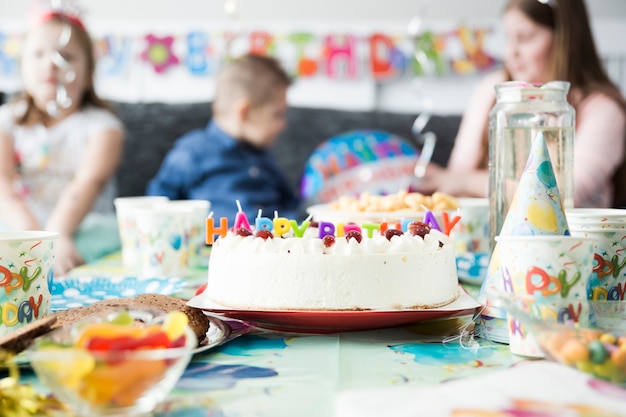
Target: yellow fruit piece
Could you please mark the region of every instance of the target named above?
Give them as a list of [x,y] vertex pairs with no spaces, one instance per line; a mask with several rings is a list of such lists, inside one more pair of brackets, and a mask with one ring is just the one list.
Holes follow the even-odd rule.
[[92,404],[97,405],[113,404],[119,406],[130,406],[149,388],[161,380],[167,368],[166,362],[162,360],[149,360],[129,359],[116,364],[101,364],[88,376],[84,380],[81,392],[81,396]]
[[52,360],[39,362],[41,366],[51,373],[55,374],[59,383],[73,390],[77,388],[82,379],[91,372],[92,372],[95,366],[95,359],[90,353],[83,349],[79,348],[66,348],[51,346],[43,346],[37,351],[43,354],[49,353]]
[[614,379],[619,376],[619,372],[615,366],[608,360],[601,364],[594,364],[593,367],[593,372],[592,372],[595,376],[606,380],[610,380]]
[[605,333],[600,336],[599,340],[604,343],[612,344],[616,344],[617,342],[617,337],[614,335],[609,333]]
[[584,372],[588,373],[592,373],[593,371],[594,365],[589,361],[582,361],[577,363],[576,364],[576,368]]
[[188,316],[184,313],[180,311],[172,311],[167,314],[164,320],[163,326],[163,330],[166,334],[170,341],[174,341],[183,335],[188,324]]

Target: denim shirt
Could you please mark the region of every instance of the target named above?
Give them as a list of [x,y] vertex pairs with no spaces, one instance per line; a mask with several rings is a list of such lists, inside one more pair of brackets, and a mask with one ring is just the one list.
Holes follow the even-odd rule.
[[237,210],[236,199],[239,201],[249,220],[253,222],[261,208],[263,216],[273,218],[276,209],[280,217],[295,219],[297,215],[298,200],[291,189],[283,173],[269,150],[256,148],[246,142],[235,139],[224,132],[211,120],[205,129],[194,130],[180,137],[166,156],[157,174],[148,184],[147,195],[159,195],[166,196],[173,200],[192,199],[210,200],[214,218],[227,217],[232,226]]

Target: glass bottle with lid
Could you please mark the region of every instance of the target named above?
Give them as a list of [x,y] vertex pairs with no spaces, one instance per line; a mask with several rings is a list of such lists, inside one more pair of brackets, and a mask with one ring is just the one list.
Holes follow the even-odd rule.
[[545,138],[563,206],[565,209],[573,207],[573,162],[575,111],[567,101],[570,84],[564,81],[553,81],[542,84],[534,84],[516,81],[498,83],[495,87],[496,93],[496,102],[490,113],[489,120],[489,190],[490,212],[490,240],[493,248],[494,238],[499,234],[529,156],[533,140],[540,132]]

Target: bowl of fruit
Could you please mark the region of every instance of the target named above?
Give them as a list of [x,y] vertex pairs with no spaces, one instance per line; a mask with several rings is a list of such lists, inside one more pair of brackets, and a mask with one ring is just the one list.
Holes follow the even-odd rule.
[[[552,321],[539,318],[533,312],[533,302],[526,297],[513,294],[500,294],[492,299],[522,324],[533,337],[545,355],[547,359],[572,367],[589,374],[596,378],[626,387],[626,329],[614,327],[602,327],[600,322],[591,320],[589,325],[583,326],[577,323]],[[594,309],[593,302],[589,302],[592,317]],[[618,305],[612,304],[610,309],[617,309]],[[609,304],[604,304],[602,308],[609,309]]]
[[145,309],[133,309],[92,316],[71,326],[59,329],[37,340],[27,351],[27,356],[37,376],[60,401],[64,403],[78,415],[93,416],[122,415],[139,415],[150,412],[166,398],[184,372],[197,344],[196,336],[188,325],[188,317],[183,313],[177,311],[166,313]]

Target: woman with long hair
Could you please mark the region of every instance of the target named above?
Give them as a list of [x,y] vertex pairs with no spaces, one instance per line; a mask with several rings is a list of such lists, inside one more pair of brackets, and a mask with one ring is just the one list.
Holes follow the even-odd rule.
[[478,85],[463,118],[448,165],[445,169],[435,164],[430,164],[423,179],[414,186],[423,192],[443,191],[457,196],[486,197],[488,192],[488,114],[495,103],[495,84],[512,80],[540,83],[556,80],[568,81],[570,85],[568,100],[576,112],[574,151],[574,206],[579,207],[626,207],[626,100],[609,78],[601,63],[592,34],[586,6],[583,0],[510,0],[503,10],[503,22],[506,38],[503,68],[487,75]]

